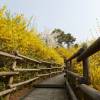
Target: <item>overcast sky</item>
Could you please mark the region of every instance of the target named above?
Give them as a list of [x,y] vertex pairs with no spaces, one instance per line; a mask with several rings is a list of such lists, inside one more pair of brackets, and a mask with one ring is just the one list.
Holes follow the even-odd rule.
[[[69,32],[71,33],[77,38],[78,42],[83,41],[89,40],[90,39],[94,37],[100,36],[100,34],[98,30],[96,34],[97,26],[99,26],[100,16],[100,0],[0,0],[0,6],[7,5],[7,8],[13,13],[23,13],[29,20],[33,15],[33,23],[36,28],[37,26],[37,28],[39,32],[43,32],[46,28],[50,29],[59,28],[63,30],[67,33]],[[98,18],[98,20],[95,19]],[[91,28],[91,32],[90,30]]]

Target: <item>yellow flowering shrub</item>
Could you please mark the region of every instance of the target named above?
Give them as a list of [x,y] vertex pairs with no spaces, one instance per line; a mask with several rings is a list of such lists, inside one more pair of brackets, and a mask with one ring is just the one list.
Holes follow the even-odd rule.
[[34,58],[50,61],[55,62],[60,64],[63,63],[63,59],[53,48],[49,48],[44,44],[43,40],[40,39],[38,35],[38,33],[35,29],[31,29],[27,27],[28,23],[26,19],[25,19],[23,15],[18,15],[12,16],[6,9],[6,7],[4,7],[0,9],[0,49],[1,51],[5,51],[9,53],[11,53],[15,51],[17,51],[21,54],[28,56],[32,58]]
[[99,90],[100,90],[100,51],[98,52],[92,56],[91,56],[89,60],[90,60],[89,64],[90,68],[90,74],[93,87]]
[[71,57],[78,49],[77,47],[77,49],[73,47],[71,48],[65,48],[61,47],[63,48],[56,48],[56,50],[61,56],[62,57],[67,59]]
[[[11,53],[17,50],[19,53],[27,56],[41,60],[45,60],[58,63],[61,64],[63,64],[63,58],[68,58],[72,56],[78,49],[74,48],[74,47],[66,49],[64,48],[57,48],[55,49],[47,47],[41,39],[39,38],[38,33],[35,29],[31,29],[27,27],[28,23],[26,19],[25,19],[23,15],[19,15],[11,16],[11,15],[8,11],[7,13],[6,7],[4,7],[0,9],[0,49],[1,51],[5,51],[9,53]],[[93,87],[94,87],[99,90],[100,90],[100,74],[99,76],[100,70],[100,52],[97,52],[96,54],[90,57],[89,68],[90,66],[90,74]],[[73,64],[74,71],[80,74],[82,74],[82,63],[77,64],[76,59],[75,61],[74,59]]]

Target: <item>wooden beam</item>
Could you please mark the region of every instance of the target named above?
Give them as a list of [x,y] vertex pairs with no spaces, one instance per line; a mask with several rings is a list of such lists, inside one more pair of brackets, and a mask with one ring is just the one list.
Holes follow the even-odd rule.
[[11,88],[13,89],[8,89],[0,92],[0,96],[3,96],[16,90],[16,88]]
[[15,68],[14,71],[22,72],[26,72],[29,71],[27,72],[32,71],[40,71],[40,69],[27,69]]
[[18,72],[0,72],[0,76],[12,76],[15,75],[20,73]]
[[[100,91],[97,90],[84,84],[79,85],[78,88],[86,95],[91,98],[91,100],[100,100]],[[90,100],[90,99],[89,100]]]
[[68,79],[65,79],[66,83],[66,88],[69,92],[69,93],[71,100],[78,100],[75,94],[67,80]]
[[3,56],[8,57],[14,59],[22,60],[22,58],[14,55],[12,55],[8,53],[0,51],[0,56]]
[[35,77],[35,78],[27,80],[26,81],[14,84],[11,84],[10,87],[11,88],[17,87],[23,85],[27,84],[38,79],[40,77]]
[[100,36],[96,41],[85,50],[77,59],[78,62],[82,61],[83,59],[87,58],[95,53],[100,50]]

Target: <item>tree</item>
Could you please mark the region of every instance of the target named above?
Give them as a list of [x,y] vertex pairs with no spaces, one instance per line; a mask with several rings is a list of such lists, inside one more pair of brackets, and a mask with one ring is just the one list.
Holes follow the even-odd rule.
[[67,44],[68,49],[72,43],[73,44],[75,42],[76,38],[75,38],[70,34],[72,33],[66,33],[68,34],[64,34],[64,36],[62,37],[64,37],[63,41],[66,45]]
[[54,29],[52,32],[52,34],[56,34],[55,37],[56,40],[57,38],[57,41],[61,47],[62,46],[64,45],[62,44],[66,45],[67,44],[68,49],[71,45],[72,44],[75,42],[76,38],[75,38],[70,34],[72,33],[69,33],[65,34],[64,31],[63,31],[60,29]]
[[79,46],[77,43],[73,46],[76,48],[80,47]]
[[65,32],[60,29],[54,29],[52,32],[52,34],[58,33],[58,35],[63,34],[65,34],[63,33]]
[[65,32],[60,29],[54,29],[51,34],[52,34],[54,38],[60,47],[61,46],[62,46],[63,39],[62,38],[64,34],[64,33]]

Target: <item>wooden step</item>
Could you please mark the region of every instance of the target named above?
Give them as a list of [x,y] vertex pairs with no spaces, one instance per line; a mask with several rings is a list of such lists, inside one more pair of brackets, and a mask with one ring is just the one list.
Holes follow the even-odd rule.
[[63,84],[34,84],[33,87],[38,88],[65,88],[65,85]]

